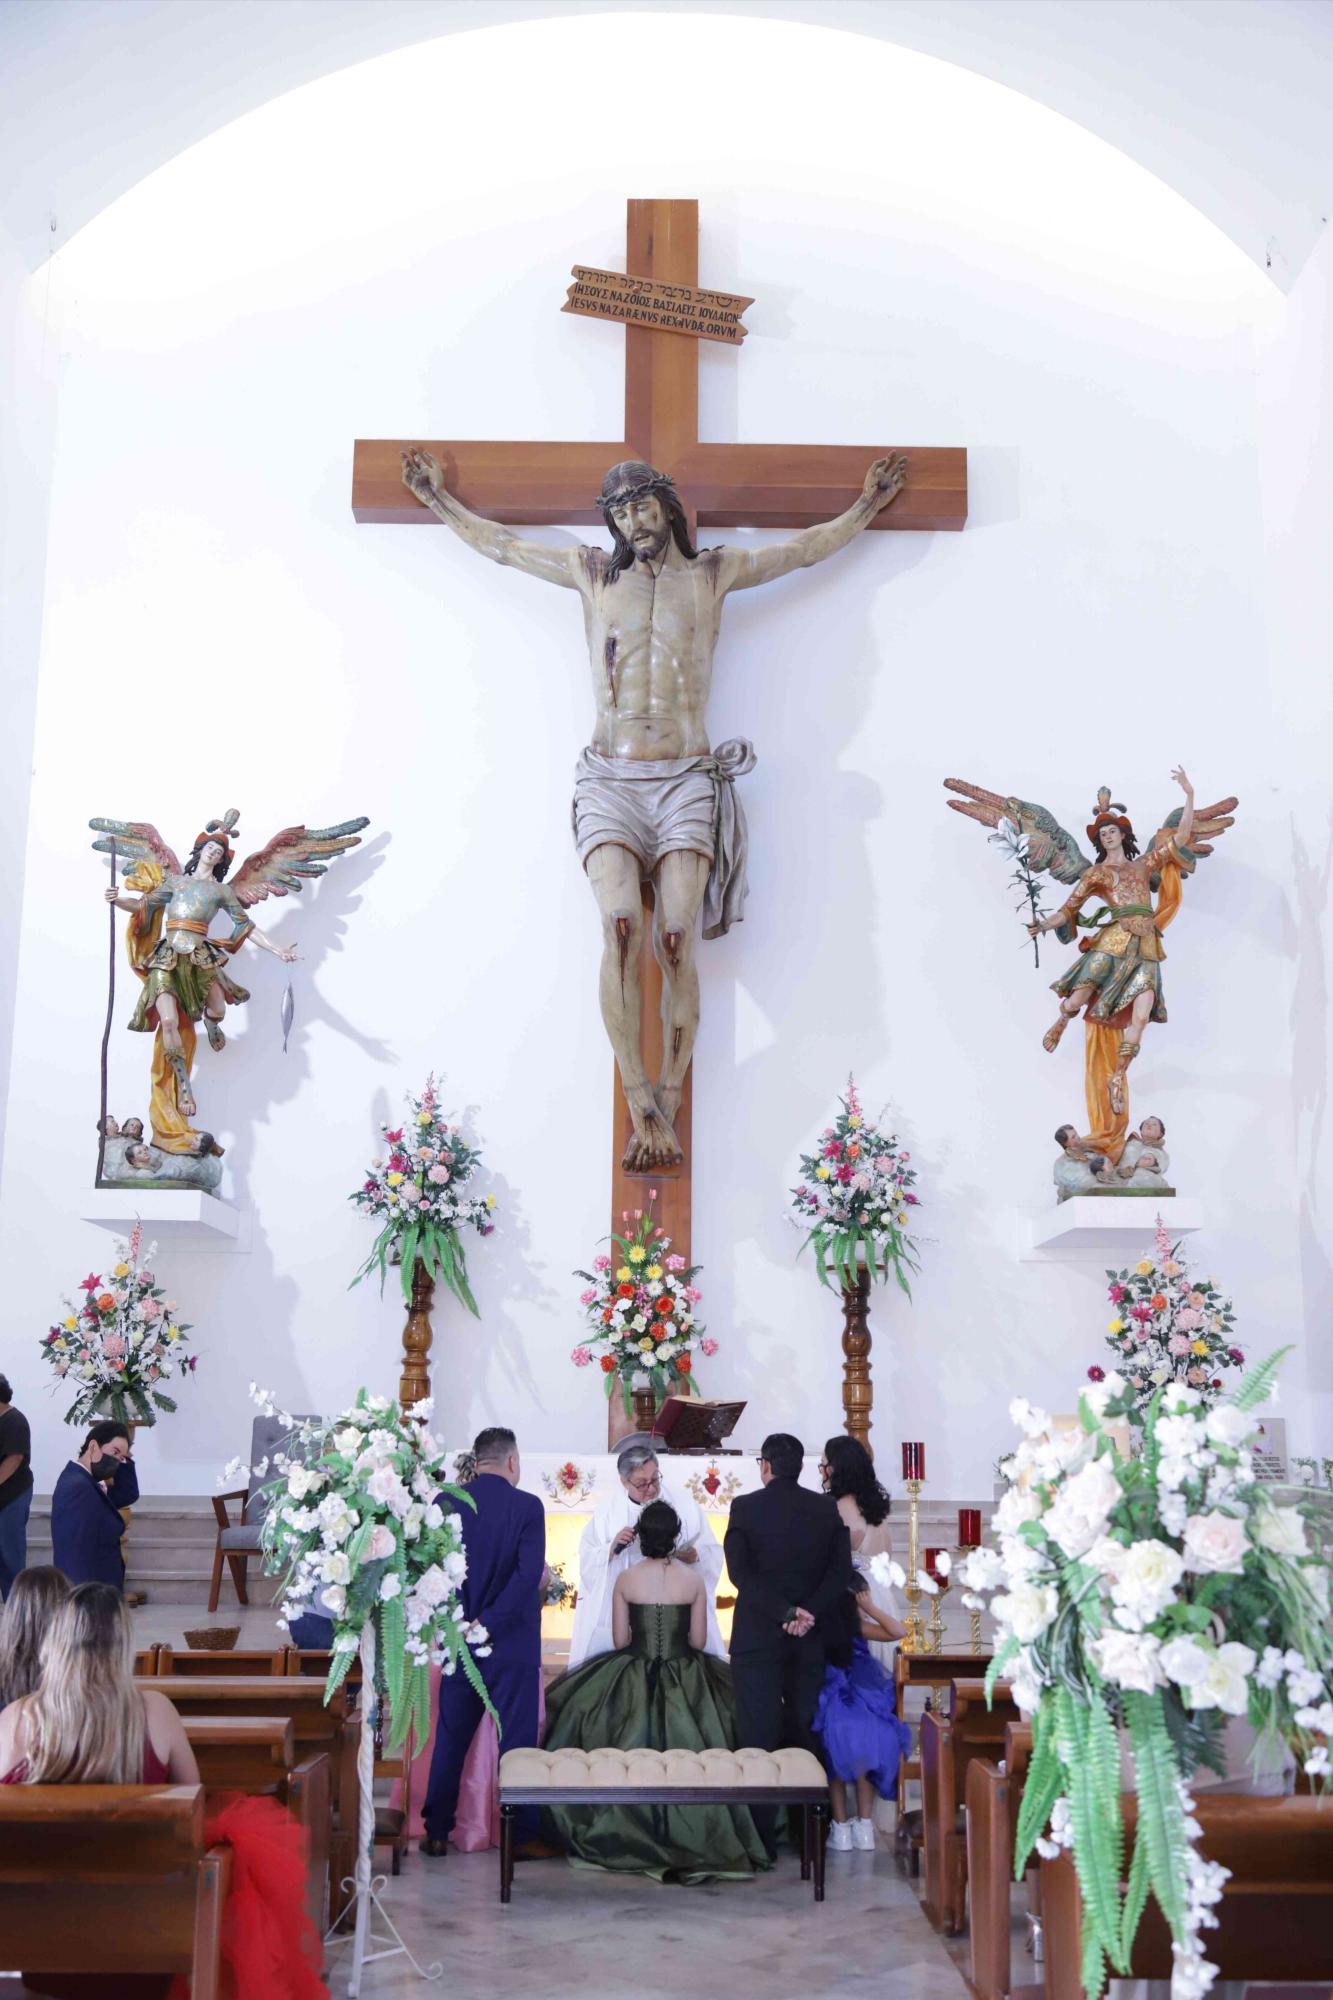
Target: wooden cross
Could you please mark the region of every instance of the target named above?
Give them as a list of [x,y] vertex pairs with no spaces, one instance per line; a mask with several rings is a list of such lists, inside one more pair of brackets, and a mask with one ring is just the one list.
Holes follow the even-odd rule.
[[[690,517],[691,528],[741,526],[796,529],[839,516],[858,497],[869,462],[891,448],[883,444],[816,446],[708,443],[698,436],[698,351],[695,339],[678,333],[626,325],[625,436],[608,442],[433,441],[425,446],[439,459],[450,491],[469,509],[511,526],[605,524],[594,501],[608,467],[623,459],[641,459],[672,476]],[[620,1165],[631,1122],[616,1075],[612,1179],[612,1227],[619,1228],[622,1211],[645,1207],[648,1184],[659,1190],[655,1210],[681,1254],[690,1255],[691,1078],[688,1074],[674,1129],[684,1152],[681,1166],[640,1176],[627,1175]],[[698,286],[699,206],[697,200],[629,200],[626,272],[675,285]],[[966,450],[911,447],[907,486],[870,525],[873,530],[959,530],[966,520]],[[422,440],[357,440],[354,453],[353,510],[357,522],[439,525],[402,484],[400,452]],[[641,963],[645,1065],[650,1078],[660,1073],[662,1053],[661,978],[646,922]]]

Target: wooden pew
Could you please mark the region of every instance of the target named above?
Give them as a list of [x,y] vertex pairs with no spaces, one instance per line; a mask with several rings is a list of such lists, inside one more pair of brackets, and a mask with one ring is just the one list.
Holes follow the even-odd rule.
[[342,1884],[353,1872],[359,1803],[357,1760],[361,1717],[350,1705],[347,1689],[339,1689],[325,1706],[323,1681],[290,1676],[233,1677],[184,1675],[142,1680],[138,1685],[158,1691],[171,1701],[183,1717],[243,1716],[253,1718],[291,1717],[299,1757],[325,1753],[329,1755],[332,1822],[329,1854],[331,1919],[339,1917],[348,1899]]
[[[990,1652],[954,1651],[907,1653],[900,1644],[895,1654],[895,1691],[897,1716],[910,1724],[914,1719],[909,1713],[909,1694],[916,1689],[924,1691],[932,1706],[942,1705],[945,1691],[956,1677],[984,1675],[991,1656]],[[913,1874],[917,1871],[922,1839],[922,1813],[908,1811],[906,1792],[907,1783],[920,1781],[919,1743],[917,1756],[906,1754],[900,1758],[895,1814],[895,1851],[899,1861],[909,1861]]]
[[160,1675],[185,1675],[253,1677],[266,1675],[281,1676],[285,1674],[288,1648],[239,1650],[233,1649],[202,1650],[174,1648],[168,1644],[158,1647],[156,1667],[145,1669],[136,1668],[136,1672],[150,1672]]
[[[1333,1976],[1333,1811],[1316,1799],[1204,1795],[1195,1802],[1202,1854],[1232,1870],[1220,1903],[1213,1908],[1219,1925],[1202,1933],[1206,1957],[1219,1968],[1219,1978],[1270,1982],[1327,1981]],[[1046,2000],[1081,2000],[1081,1900],[1071,1852],[1065,1850],[1053,1861],[1041,1861]],[[1151,1897],[1135,1943],[1129,1977],[1169,1979],[1172,1968],[1170,1935]],[[1126,1869],[1132,1854],[1138,1800],[1127,1794],[1121,1799],[1126,1829]]]
[[[1005,1732],[1003,1769],[988,1757],[974,1757],[968,1765],[965,1781],[968,1921],[971,1953],[971,1986],[978,2000],[1008,2000],[1009,1995],[1035,1996],[1039,1990],[1038,1984],[1014,1985],[1012,1971],[1012,1895],[1016,1827],[1031,1754],[1031,1728],[1024,1722],[1009,1722]],[[1037,1915],[1037,1872],[1030,1866],[1027,1876],[1030,1911]]]
[[968,1767],[975,1758],[998,1756],[1007,1724],[1020,1718],[1007,1682],[997,1681],[992,1705],[987,1706],[984,1681],[976,1679],[954,1681],[948,1718],[929,1711],[922,1719],[920,1740],[923,1804],[924,1869],[923,1904],[932,1922],[954,1934],[963,1928],[966,1904],[967,1848],[962,1813]]
[[295,1726],[291,1716],[258,1717],[230,1714],[214,1716],[192,1715],[184,1717],[185,1732],[199,1767],[200,1777],[209,1794],[230,1792],[273,1797],[286,1808],[305,1834],[308,1856],[307,1906],[318,1936],[324,1935],[329,1885],[329,1861],[332,1832],[331,1759],[325,1750],[298,1760]]
[[0,1790],[0,1927],[5,1963],[36,1974],[187,1975],[194,2000],[220,2000],[221,1922],[232,1871],[229,1849],[204,1847],[205,1801],[203,1787],[17,1786]]
[[134,1658],[134,1671],[136,1675],[142,1676],[155,1674],[158,1670],[157,1663],[161,1647],[154,1642],[147,1647],[136,1651]]

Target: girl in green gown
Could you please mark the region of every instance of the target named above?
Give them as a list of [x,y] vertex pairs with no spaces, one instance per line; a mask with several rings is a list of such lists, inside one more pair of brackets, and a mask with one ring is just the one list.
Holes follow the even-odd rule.
[[[738,1745],[730,1667],[703,1650],[706,1639],[706,1591],[698,1565],[684,1563],[675,1555],[682,1524],[671,1505],[660,1500],[644,1508],[637,1523],[641,1560],[616,1578],[611,1624],[616,1650],[592,1658],[553,1682],[547,1691],[545,1748],[735,1749]],[[718,1805],[653,1806],[553,1808],[549,1815],[555,1835],[576,1865],[644,1874],[663,1881],[697,1883],[715,1879],[748,1879],[771,1863],[748,1808]]]

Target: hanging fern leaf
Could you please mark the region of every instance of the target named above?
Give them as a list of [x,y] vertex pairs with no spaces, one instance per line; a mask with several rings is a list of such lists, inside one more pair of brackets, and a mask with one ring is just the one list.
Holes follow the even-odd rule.
[[1239,1387],[1230,1400],[1239,1410],[1247,1412],[1262,1404],[1271,1394],[1284,1358],[1292,1350],[1289,1344],[1270,1355],[1253,1369],[1247,1372]]

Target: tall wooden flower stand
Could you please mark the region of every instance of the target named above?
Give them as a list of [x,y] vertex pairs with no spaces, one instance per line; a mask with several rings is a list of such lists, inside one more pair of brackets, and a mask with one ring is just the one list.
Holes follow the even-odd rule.
[[854,1286],[842,1288],[844,1327],[842,1342],[844,1357],[843,1401],[846,1432],[861,1443],[873,1458],[870,1436],[873,1393],[870,1364],[871,1336],[868,1324],[868,1306],[872,1273],[866,1268],[859,1268]]
[[433,1337],[430,1314],[436,1283],[419,1261],[413,1271],[410,1307],[402,1336],[403,1362],[400,1380],[400,1403],[404,1412],[430,1394],[429,1354]]

